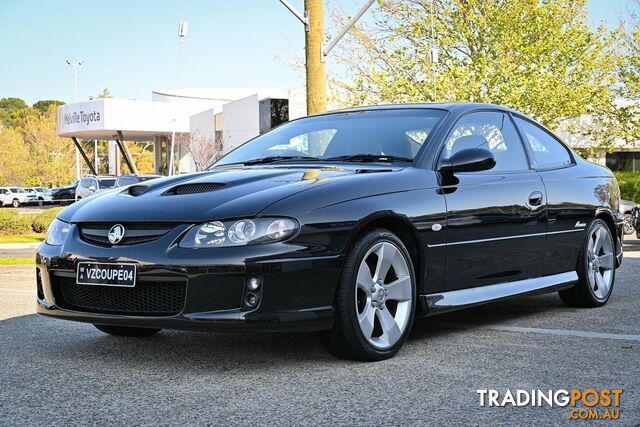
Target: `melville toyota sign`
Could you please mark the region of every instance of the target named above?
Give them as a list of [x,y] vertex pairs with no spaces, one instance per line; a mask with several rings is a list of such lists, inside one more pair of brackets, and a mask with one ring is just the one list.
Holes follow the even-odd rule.
[[59,107],[57,113],[57,130],[59,135],[82,131],[91,131],[104,129],[104,103],[100,101],[92,101],[80,103],[68,104]]

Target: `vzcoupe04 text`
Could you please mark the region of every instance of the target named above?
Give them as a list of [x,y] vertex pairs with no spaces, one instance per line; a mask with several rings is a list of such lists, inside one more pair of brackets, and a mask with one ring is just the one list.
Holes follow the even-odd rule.
[[234,331],[243,329],[320,331],[329,350],[337,356],[361,360],[379,360],[393,356],[404,343],[415,318],[520,295],[559,291],[561,299],[571,306],[600,307],[608,301],[622,257],[621,235],[623,222],[618,213],[621,194],[610,170],[584,161],[541,125],[513,110],[487,104],[420,104],[360,108],[293,120],[234,149],[206,172],[154,180],[92,196],[62,210],[37,253],[37,285],[38,313],[92,324],[111,335],[146,336],[164,328]]

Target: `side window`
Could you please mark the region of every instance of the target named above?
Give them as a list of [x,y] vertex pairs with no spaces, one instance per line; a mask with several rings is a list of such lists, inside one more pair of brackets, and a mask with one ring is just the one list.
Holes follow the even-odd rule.
[[443,153],[446,158],[463,149],[472,148],[483,148],[491,151],[495,158],[496,166],[488,172],[516,171],[529,169],[529,165],[524,148],[517,132],[510,118],[505,113],[488,111],[467,114],[460,119],[448,137]]
[[560,167],[568,165],[572,163],[572,159],[567,149],[549,133],[542,128],[526,120],[516,117],[515,120],[522,131],[526,141],[531,149],[537,167],[542,169]]

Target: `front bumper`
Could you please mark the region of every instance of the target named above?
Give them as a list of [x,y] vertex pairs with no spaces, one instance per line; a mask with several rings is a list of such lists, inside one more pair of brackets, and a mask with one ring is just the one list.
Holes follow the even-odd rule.
[[[37,297],[37,312],[47,316],[88,323],[137,327],[216,331],[255,330],[274,331],[290,330],[303,331],[330,329],[333,325],[333,301],[343,259],[341,255],[319,256],[308,256],[303,247],[283,243],[229,248],[201,249],[185,249],[173,244],[183,230],[175,230],[155,241],[142,244],[109,248],[91,244],[81,240],[77,227],[72,225],[67,241],[60,248],[41,243],[36,255]],[[113,263],[135,263],[137,267],[137,293],[129,298],[123,289],[103,286],[79,285],[75,282],[76,264],[82,261]],[[184,298],[173,313],[149,314],[145,300],[153,300],[167,295],[163,289],[184,286],[184,293],[172,294],[171,298]],[[260,302],[256,308],[249,309],[244,303],[247,282],[252,276],[262,280]],[[99,296],[103,300],[112,288],[116,303],[126,305],[115,310],[91,306]]]

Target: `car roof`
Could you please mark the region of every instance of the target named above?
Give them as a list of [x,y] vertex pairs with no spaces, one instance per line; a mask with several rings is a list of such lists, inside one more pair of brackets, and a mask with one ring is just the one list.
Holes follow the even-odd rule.
[[429,109],[437,109],[455,112],[463,112],[468,110],[483,109],[488,109],[506,111],[523,114],[510,108],[494,104],[486,103],[460,102],[452,102],[450,103],[414,103],[392,104],[387,104],[367,106],[357,107],[336,111],[334,112],[357,111],[384,110],[397,109],[414,109],[418,108]]

